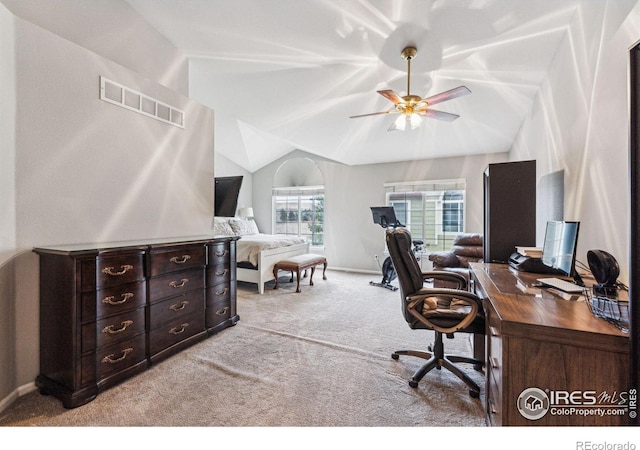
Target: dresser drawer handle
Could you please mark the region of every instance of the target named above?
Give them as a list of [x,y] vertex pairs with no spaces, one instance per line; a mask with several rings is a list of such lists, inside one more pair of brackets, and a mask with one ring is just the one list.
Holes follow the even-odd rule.
[[184,255],[181,257],[173,257],[169,260],[172,262],[178,264],[183,264],[190,260],[192,256],[188,255]]
[[492,368],[497,369],[500,367],[499,364],[498,359],[495,357],[491,357],[489,358],[491,365]]
[[114,359],[114,354],[111,354],[105,357],[100,362],[113,364],[124,360],[133,350],[133,348],[127,348],[122,351],[122,356],[118,358]]
[[223,272],[215,272],[215,275],[218,276],[225,276],[228,272],[230,270],[226,269],[225,268]]
[[189,281],[190,280],[186,278],[182,278],[180,282],[175,281],[171,281],[169,284],[171,287],[176,288],[181,288],[185,286]]
[[102,329],[102,333],[112,334],[116,334],[120,333],[124,331],[131,325],[134,323],[132,320],[126,320],[121,322],[121,327],[117,329],[114,329],[114,325],[110,325],[105,327]]
[[115,296],[110,296],[106,297],[102,300],[102,304],[103,303],[111,305],[119,305],[124,303],[129,299],[134,297],[134,293],[123,293],[122,295],[121,293],[122,300],[116,301],[115,300]]
[[114,267],[107,267],[102,270],[102,272],[108,275],[114,276],[118,276],[123,275],[128,271],[133,269],[135,267],[131,265],[122,265],[121,268],[122,270],[118,272],[114,272]]
[[224,308],[215,312],[215,314],[219,316],[223,316],[226,315],[229,309],[229,307],[224,307]]
[[215,256],[220,257],[226,256],[229,253],[228,250],[223,250],[225,251],[217,251],[215,252]]
[[489,328],[491,336],[500,336],[500,334],[497,328],[490,326]]
[[180,328],[176,327],[172,328],[169,332],[171,334],[177,335],[183,333],[189,325],[189,323],[184,323],[180,325]]
[[190,302],[185,300],[178,304],[173,304],[168,308],[174,311],[179,311],[184,309],[189,303]]
[[216,290],[215,295],[219,296],[223,296],[228,292],[228,288],[225,287],[222,291],[217,291]]

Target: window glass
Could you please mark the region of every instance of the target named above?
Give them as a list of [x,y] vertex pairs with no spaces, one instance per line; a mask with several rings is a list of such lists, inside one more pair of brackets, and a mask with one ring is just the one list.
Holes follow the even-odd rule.
[[425,243],[424,248],[426,252],[450,249],[457,234],[464,231],[465,192],[466,184],[464,180],[446,180],[442,181],[425,181],[406,183],[389,183],[385,185],[387,205],[393,206],[398,220],[408,228],[414,239],[422,239]]
[[312,246],[324,246],[324,193],[322,187],[314,187],[309,189],[301,188],[274,188],[273,198],[274,233],[279,234],[301,236],[306,237]]

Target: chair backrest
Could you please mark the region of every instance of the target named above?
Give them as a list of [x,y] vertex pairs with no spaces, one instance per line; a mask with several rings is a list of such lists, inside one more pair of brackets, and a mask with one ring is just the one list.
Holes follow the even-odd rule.
[[404,228],[398,228],[394,229],[387,229],[386,234],[387,247],[399,280],[400,288],[403,299],[423,288],[423,277],[421,269],[412,250],[412,239],[409,231]]

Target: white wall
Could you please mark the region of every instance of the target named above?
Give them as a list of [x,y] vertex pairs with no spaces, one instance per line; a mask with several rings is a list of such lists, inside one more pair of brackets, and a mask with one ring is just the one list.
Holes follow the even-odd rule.
[[628,104],[628,50],[640,37],[640,4],[635,1],[609,0],[600,4],[600,10],[588,16],[586,11],[577,14],[556,56],[540,93],[513,146],[510,157],[514,159],[537,159],[538,177],[564,169],[565,180],[564,219],[581,221],[577,259],[587,264],[586,254],[589,249],[601,249],[612,253],[620,263],[623,282],[628,280],[629,254],[629,212],[628,141],[629,127]]
[[16,387],[15,318],[15,279],[13,258],[16,240],[15,171],[15,80],[14,22],[12,16],[0,3],[0,74],[0,238],[0,411],[2,407],[2,399]]
[[259,228],[267,233],[272,231],[271,190],[275,173],[284,161],[299,157],[306,157],[315,161],[323,174],[325,189],[325,254],[331,267],[358,270],[381,272],[374,255],[382,256],[384,249],[384,231],[372,221],[370,207],[385,205],[384,183],[422,180],[467,179],[466,214],[466,229],[470,232],[483,232],[483,171],[489,163],[502,162],[507,159],[506,153],[460,158],[446,158],[395,163],[349,166],[337,163],[297,150],[253,174],[253,206]]
[[[3,99],[17,98],[14,145],[2,150],[2,161],[14,159],[14,171],[7,174],[16,181],[13,201],[11,183],[0,184],[3,205],[15,202],[14,226],[1,222],[1,234],[7,242],[15,228],[13,256],[4,269],[0,268],[0,308],[9,312],[13,334],[0,343],[1,378],[0,403],[11,394],[3,380],[11,380],[10,390],[33,382],[39,370],[38,315],[38,257],[30,250],[35,246],[70,243],[117,241],[159,237],[178,237],[211,233],[214,193],[213,111],[112,61],[30,23],[14,16],[15,72],[15,89],[11,92],[2,91]],[[176,127],[99,100],[99,79],[101,75],[185,111],[185,129]],[[0,17],[5,23],[8,19],[4,11]]]
[[182,94],[187,96],[189,67],[186,57],[166,38],[150,25],[126,2],[119,0],[45,0],[0,0],[13,14],[80,45],[85,48],[133,70],[145,77],[153,80]]

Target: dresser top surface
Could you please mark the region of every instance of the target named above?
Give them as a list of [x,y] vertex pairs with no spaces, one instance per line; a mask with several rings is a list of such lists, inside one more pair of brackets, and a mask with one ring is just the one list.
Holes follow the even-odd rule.
[[232,240],[236,238],[231,237],[219,238],[221,237],[210,235],[198,235],[196,236],[170,237],[164,238],[152,238],[139,240],[119,241],[99,243],[84,243],[40,246],[33,249],[37,253],[67,253],[108,250],[122,248],[140,248],[152,246],[163,245],[187,244],[194,243]]

